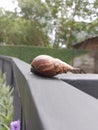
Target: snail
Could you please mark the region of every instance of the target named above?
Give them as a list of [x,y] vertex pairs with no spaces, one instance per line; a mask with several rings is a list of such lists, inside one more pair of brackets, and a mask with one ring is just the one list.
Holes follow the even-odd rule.
[[70,72],[75,73],[84,73],[84,71],[79,68],[75,68],[59,59],[51,57],[52,56],[46,55],[40,55],[36,57],[35,57],[32,62],[31,65],[31,72],[33,72],[39,75],[50,77],[54,76],[58,74]]

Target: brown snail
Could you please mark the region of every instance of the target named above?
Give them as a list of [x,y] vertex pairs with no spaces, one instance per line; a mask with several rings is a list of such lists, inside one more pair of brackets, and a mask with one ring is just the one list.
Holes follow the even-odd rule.
[[68,64],[64,62],[59,59],[51,57],[52,56],[44,55],[40,55],[36,57],[35,57],[32,62],[31,65],[31,72],[33,72],[40,75],[50,77],[54,76],[58,74],[70,72],[75,73],[82,73],[83,71],[79,68],[75,68]]

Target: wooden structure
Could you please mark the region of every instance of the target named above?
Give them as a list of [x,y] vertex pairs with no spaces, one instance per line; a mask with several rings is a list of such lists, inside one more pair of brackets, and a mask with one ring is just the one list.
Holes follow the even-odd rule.
[[89,38],[81,42],[74,44],[73,47],[75,49],[81,49],[94,50],[98,50],[98,36],[96,37]]

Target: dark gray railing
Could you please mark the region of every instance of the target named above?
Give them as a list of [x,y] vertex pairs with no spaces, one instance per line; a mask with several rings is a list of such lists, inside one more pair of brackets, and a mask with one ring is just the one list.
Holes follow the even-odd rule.
[[[30,65],[16,58],[10,57],[0,56],[0,67],[3,73],[6,73],[6,77],[7,83],[14,87],[14,120],[16,120],[20,119],[21,121],[21,130],[98,130],[98,101],[96,98],[92,97],[93,96],[98,97],[98,90],[97,92],[98,80],[97,75],[91,75],[87,74],[79,75],[68,74],[60,75],[54,78],[47,78],[38,76],[34,74],[30,73]],[[94,94],[89,95],[89,87],[94,86],[96,93],[97,96],[93,95]],[[87,87],[87,94],[79,90],[81,87]],[[80,85],[79,89],[75,88]],[[74,88],[73,85],[75,86]]]

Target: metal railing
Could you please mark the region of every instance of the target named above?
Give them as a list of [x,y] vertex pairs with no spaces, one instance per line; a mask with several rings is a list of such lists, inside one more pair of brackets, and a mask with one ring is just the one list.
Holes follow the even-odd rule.
[[[75,82],[79,85],[78,79],[72,82],[74,83],[68,82],[71,81],[76,78],[71,75],[67,74],[63,76],[58,76],[54,78],[47,78],[38,76],[32,73],[30,73],[30,65],[16,58],[3,56],[0,56],[0,68],[6,75],[7,84],[9,84],[14,87],[14,120],[18,120],[18,118],[21,122],[21,130],[74,130],[97,130],[98,128],[98,121],[97,123],[98,115],[98,100],[95,98],[85,93],[74,87],[73,86]],[[97,78],[93,78],[89,80],[96,80],[96,84],[95,87],[97,87]],[[83,82],[84,79],[79,81]],[[67,83],[62,80],[68,81]],[[82,78],[81,79],[85,76],[80,76]],[[92,86],[93,84],[95,82],[92,82]],[[73,85],[67,84],[69,83]],[[89,84],[88,87],[89,89]]]

